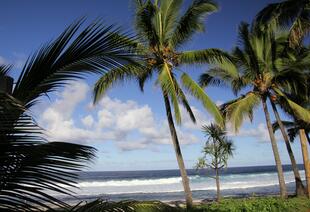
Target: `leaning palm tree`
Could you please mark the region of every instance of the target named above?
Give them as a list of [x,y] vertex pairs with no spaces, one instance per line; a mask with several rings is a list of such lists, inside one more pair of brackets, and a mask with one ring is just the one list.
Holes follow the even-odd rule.
[[[286,126],[289,127],[288,131],[292,142],[298,133],[299,136],[304,164],[304,166],[306,177],[306,182],[307,186],[306,191],[308,195],[309,199],[310,197],[310,162],[308,154],[308,150],[307,139],[309,144],[309,129],[310,123],[308,123],[302,120],[294,114],[294,113],[289,106],[285,98],[279,98],[278,103],[279,101],[279,104],[288,115],[292,118],[293,122],[285,122]],[[309,108],[309,94],[308,96],[297,94],[292,93],[288,94],[285,95],[287,95],[296,102],[301,105],[305,108]],[[276,129],[279,128],[277,127],[279,126],[274,124],[273,126],[275,130]]]
[[[114,69],[104,74],[97,82],[94,89],[94,102],[98,101],[112,85],[119,81],[123,81],[127,79],[137,79],[142,91],[145,82],[156,74],[156,84],[160,89],[163,96],[168,122],[176,156],[181,175],[186,198],[187,207],[191,207],[192,203],[192,197],[188,179],[174,123],[181,124],[181,117],[179,103],[183,104],[193,121],[195,122],[195,118],[184,92],[181,88],[178,79],[179,76],[184,87],[195,97],[202,102],[203,106],[213,115],[217,123],[222,123],[222,117],[217,107],[209,98],[200,86],[186,73],[179,70],[181,65],[202,63],[209,62],[214,58],[220,58],[220,51],[209,49],[189,51],[181,51],[182,45],[191,38],[193,34],[204,29],[203,17],[217,10],[217,6],[212,0],[194,0],[182,16],[181,13],[182,0],[157,0],[154,2],[150,1],[136,0],[135,25],[139,40],[136,44],[137,51],[145,57],[141,67],[131,65],[118,69]],[[175,121],[173,118],[171,104],[173,108]]]
[[68,205],[51,195],[49,191],[68,195],[72,195],[70,188],[75,187],[75,182],[78,176],[76,172],[85,166],[85,162],[94,157],[95,149],[91,147],[63,142],[50,142],[45,138],[43,129],[37,125],[29,111],[43,96],[47,95],[68,83],[71,80],[82,78],[86,73],[100,73],[111,68],[119,67],[130,62],[134,63],[135,55],[130,51],[131,47],[128,42],[118,30],[110,26],[106,26],[99,22],[94,22],[81,31],[83,20],[75,22],[71,25],[53,41],[46,44],[42,47],[32,56],[27,61],[13,88],[13,78],[9,76],[10,66],[0,66],[0,157],[0,211],[38,211],[55,207],[67,207]]
[[[245,117],[253,118],[253,111],[261,102],[264,110],[267,126],[271,142],[277,169],[280,188],[281,197],[287,197],[282,167],[275,137],[272,128],[270,116],[267,105],[268,98],[273,105],[274,97],[279,96],[285,98],[289,105],[299,118],[310,123],[310,112],[289,99],[282,91],[284,88],[290,90],[299,90],[306,89],[307,85],[307,79],[301,70],[306,66],[309,61],[306,57],[296,58],[284,54],[286,35],[275,35],[274,29],[270,28],[254,28],[250,32],[248,24],[242,23],[239,29],[239,34],[241,47],[236,47],[231,54],[231,59],[233,62],[225,61],[216,65],[206,73],[202,75],[200,80],[202,85],[214,84],[228,84],[236,94],[243,88],[251,89],[248,93],[223,105],[222,109],[226,117],[232,124],[233,128],[237,131],[241,125]],[[301,183],[299,173],[295,171],[295,177],[300,179],[297,181]],[[292,164],[297,167],[295,160],[291,160]]]
[[297,45],[301,45],[303,38],[309,34],[310,30],[310,0],[281,0],[280,2],[269,4],[258,13],[255,21],[261,24],[266,24],[274,21],[280,25],[289,27],[289,35],[288,39],[292,47]]
[[221,197],[220,192],[220,184],[219,171],[227,166],[228,159],[233,156],[234,147],[232,141],[227,138],[227,133],[222,127],[212,124],[208,126],[203,126],[203,131],[208,138],[203,149],[202,154],[203,152],[203,157],[199,158],[196,165],[196,169],[209,168],[213,169],[215,172],[215,176],[217,192],[217,201],[219,202]]

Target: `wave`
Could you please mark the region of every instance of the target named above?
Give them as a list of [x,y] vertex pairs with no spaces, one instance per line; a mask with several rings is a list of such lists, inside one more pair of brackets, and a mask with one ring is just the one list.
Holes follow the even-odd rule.
[[78,183],[78,186],[82,188],[85,187],[92,187],[113,186],[117,187],[124,186],[134,186],[153,185],[158,185],[173,184],[177,184],[181,183],[181,177],[171,177],[173,178],[169,178],[149,179],[145,179],[139,180],[135,179],[131,180],[116,180],[104,181],[100,181],[82,182]]
[[[81,195],[110,195],[143,194],[174,193],[183,192],[182,181],[181,177],[169,177],[167,178],[160,178],[128,179],[120,180],[122,179],[108,180],[82,181],[78,183],[79,190],[75,191]],[[255,192],[262,190],[270,189],[265,187],[271,187],[275,186],[275,190],[278,184],[277,173],[262,173],[257,175],[249,174],[235,174],[222,176],[220,179],[221,186],[221,190],[226,191],[232,190],[234,192],[240,191],[245,192]],[[194,175],[189,177],[192,191],[216,191],[215,180],[209,177],[205,176]],[[285,172],[286,183],[294,183],[294,175],[290,172]]]

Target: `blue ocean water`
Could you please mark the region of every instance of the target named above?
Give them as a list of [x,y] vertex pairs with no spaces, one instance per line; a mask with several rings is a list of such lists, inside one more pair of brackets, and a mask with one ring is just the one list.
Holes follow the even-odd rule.
[[[120,171],[98,172],[86,172],[80,173],[78,184],[79,189],[74,190],[76,193],[76,198],[64,196],[58,196],[66,201],[75,200],[90,200],[98,198],[116,201],[127,199],[144,200],[158,200],[167,201],[184,200],[184,195],[180,175],[178,170],[154,170],[152,171]],[[222,195],[228,197],[228,196],[237,197],[257,195],[273,195],[279,193],[278,180],[275,166],[258,166],[254,167],[240,167],[228,168],[222,171],[220,179]],[[193,195],[194,200],[214,199],[216,194],[215,180],[212,178],[213,174],[212,170],[203,170],[199,171],[193,170],[188,170],[188,174]],[[289,165],[283,165],[288,191],[293,193],[295,189],[294,176]],[[304,173],[303,168],[300,164],[300,171],[304,181]]]

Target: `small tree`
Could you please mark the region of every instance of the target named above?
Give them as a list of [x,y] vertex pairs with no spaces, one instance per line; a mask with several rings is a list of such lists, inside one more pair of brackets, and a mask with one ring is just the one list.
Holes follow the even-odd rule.
[[217,191],[217,201],[220,202],[220,189],[219,174],[219,170],[227,166],[227,162],[229,157],[233,156],[234,147],[232,141],[227,138],[225,130],[219,126],[214,124],[207,126],[203,126],[203,131],[208,138],[202,151],[204,155],[199,159],[196,165],[196,169],[209,168],[213,169],[215,172],[215,176]]

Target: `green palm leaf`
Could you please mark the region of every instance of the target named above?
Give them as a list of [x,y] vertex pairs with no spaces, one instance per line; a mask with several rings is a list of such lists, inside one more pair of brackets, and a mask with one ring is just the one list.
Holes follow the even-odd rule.
[[232,128],[237,132],[242,124],[245,117],[251,118],[249,119],[252,120],[253,112],[254,108],[258,106],[260,102],[260,97],[258,93],[252,92],[250,92],[245,95],[237,99],[222,105],[222,110],[225,117],[232,125]]
[[172,35],[170,43],[170,46],[175,47],[176,47],[187,41],[195,32],[204,30],[204,23],[203,21],[205,16],[213,12],[217,11],[218,7],[216,3],[211,0],[194,0],[191,5],[184,14],[179,21]]
[[174,109],[175,118],[177,123],[177,124],[181,124],[181,114],[178,102],[178,94],[176,88],[174,77],[171,73],[170,70],[169,65],[165,63],[158,78],[158,82],[160,85],[164,95],[165,95],[169,96]]
[[188,65],[195,64],[216,63],[220,63],[226,61],[227,64],[231,59],[228,53],[218,49],[214,49],[210,48],[212,49],[197,50],[189,51],[184,51],[179,54],[179,59],[181,64],[190,64]]
[[206,94],[202,88],[185,73],[183,73],[181,77],[182,83],[185,88],[190,92],[190,94],[197,98],[200,102],[201,101],[206,110],[213,116],[215,120],[218,124],[222,125],[224,124],[222,116],[218,108],[210,99]]
[[140,79],[141,74],[143,74],[143,71],[142,66],[139,66],[135,64],[128,64],[118,68],[112,69],[109,71],[103,74],[103,75],[96,83],[94,87],[93,93],[94,95],[94,103],[98,102],[100,99],[107,91],[110,88],[118,82],[124,82],[125,80],[136,79]]

